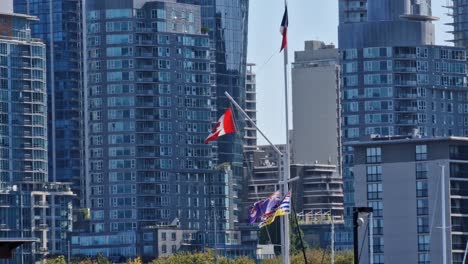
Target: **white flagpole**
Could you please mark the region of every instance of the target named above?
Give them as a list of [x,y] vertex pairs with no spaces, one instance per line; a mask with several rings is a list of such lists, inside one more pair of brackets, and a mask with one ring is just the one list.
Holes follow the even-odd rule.
[[331,212],[331,215],[331,248],[331,262],[329,263],[334,264],[335,262],[334,263],[335,254],[335,230],[334,221],[334,217]]
[[[285,134],[286,140],[284,157],[283,166],[283,177],[281,187],[281,191],[284,196],[288,191],[288,184],[290,177],[290,154],[289,131],[289,115],[288,92],[288,45],[286,45],[283,50],[284,58],[284,76],[285,110]],[[280,222],[282,233],[281,239],[282,245],[282,264],[290,264],[290,239],[289,220],[289,216],[285,215],[284,217],[281,217],[281,222]],[[287,5],[286,0],[285,1],[285,9]]]

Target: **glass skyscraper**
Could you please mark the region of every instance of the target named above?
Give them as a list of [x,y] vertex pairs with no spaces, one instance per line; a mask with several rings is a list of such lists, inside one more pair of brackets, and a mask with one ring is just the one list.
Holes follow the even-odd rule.
[[84,181],[85,177],[84,148],[84,130],[83,93],[82,28],[81,18],[82,0],[14,0],[14,12],[36,16],[40,19],[31,25],[31,33],[33,37],[43,40],[46,45],[47,67],[47,79],[48,127],[49,179],[53,181],[72,182],[72,188],[78,199],[74,203],[76,207],[85,206],[84,200],[85,194]]
[[60,183],[50,183],[48,175],[47,102],[46,75],[46,47],[41,40],[31,38],[30,25],[38,19],[35,17],[22,14],[6,13],[0,15],[0,175],[0,238],[4,239],[33,238],[39,241],[21,247],[16,250],[13,258],[9,260],[2,260],[2,263],[32,263],[48,254],[63,254],[66,250],[68,234],[71,230],[71,199],[73,195],[68,184]]
[[[181,3],[175,1],[86,1],[86,65],[87,87],[85,96],[88,105],[87,128],[87,144],[89,153],[88,196],[91,213],[91,228],[89,234],[78,234],[72,239],[73,254],[93,255],[100,252],[112,257],[130,257],[139,255],[150,260],[170,246],[154,230],[159,227],[169,226],[198,231],[193,240],[198,248],[213,244],[213,215],[217,218],[218,238],[219,243],[230,243],[236,239],[223,235],[237,223],[237,204],[236,178],[242,174],[216,168],[220,162],[231,162],[230,168],[242,167],[242,140],[235,140],[241,147],[222,151],[222,142],[216,142],[206,145],[203,141],[219,116],[228,106],[227,101],[221,101],[219,92],[226,90],[238,98],[244,98],[245,60],[230,48],[239,50],[236,43],[227,48],[225,38],[234,41],[230,26],[226,26],[226,32],[216,34],[222,39],[217,42],[213,35],[215,31],[215,21],[221,22],[223,15],[211,19],[204,13],[213,10],[197,4]],[[228,136],[224,143],[234,141],[234,137]],[[172,253],[176,252],[180,247],[171,247]],[[226,61],[228,51],[230,59]]]

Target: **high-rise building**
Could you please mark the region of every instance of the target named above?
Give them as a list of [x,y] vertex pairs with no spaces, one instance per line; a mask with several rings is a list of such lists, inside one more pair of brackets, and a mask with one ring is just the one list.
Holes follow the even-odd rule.
[[[291,173],[292,177],[300,177],[297,181],[291,183],[291,188],[293,189],[292,198],[297,213],[309,213],[313,211],[329,211],[334,215],[343,216],[343,201],[342,183],[339,176],[336,172],[337,166],[328,164],[315,164],[309,163],[307,164],[291,164]],[[247,194],[245,197],[246,202],[251,205],[258,201],[267,197],[279,189],[278,163],[278,159],[276,154],[270,146],[258,146],[260,149],[255,152],[254,167],[252,176],[246,183]]]
[[[356,186],[356,206],[373,207],[373,238],[369,237],[370,232],[366,232],[365,224],[361,226],[359,236],[363,246],[361,263],[443,263],[443,236],[445,232],[446,242],[447,263],[462,264],[468,239],[466,234],[467,212],[466,160],[468,160],[468,138],[460,137],[443,137],[431,138],[403,137],[394,137],[378,138],[353,144],[355,161],[354,169]],[[373,262],[370,262],[369,239],[373,239]],[[446,220],[445,228],[442,223],[442,204],[445,204],[444,216]]]
[[430,6],[430,0],[377,0],[373,1],[359,0],[340,0],[339,4],[340,22],[338,29],[339,49],[354,48],[375,47],[394,46],[408,46],[427,45],[435,43],[434,26],[431,21],[438,19],[432,16]]
[[[256,75],[253,69],[255,65],[254,63],[247,63],[246,82],[246,86],[245,91],[246,95],[245,104],[245,111],[249,117],[251,119],[256,122],[256,114],[257,110],[256,103]],[[257,145],[257,130],[249,121],[245,120],[246,124],[244,130],[245,128],[244,143],[244,152],[251,152],[255,150]]]
[[[91,232],[87,234],[78,234],[72,239],[73,254],[93,255],[100,252],[112,257],[122,256],[126,257],[139,256],[150,259],[157,256],[159,250],[165,243],[154,237],[151,229],[177,222],[180,228],[199,231],[198,246],[212,245],[214,224],[213,215],[217,217],[218,243],[230,243],[236,240],[230,235],[225,237],[226,230],[232,230],[236,221],[237,199],[235,184],[237,175],[228,170],[223,172],[216,168],[218,163],[230,161],[233,155],[242,157],[242,148],[221,152],[221,143],[202,144],[224,107],[219,105],[217,86],[219,80],[224,81],[220,86],[229,86],[231,94],[243,92],[245,75],[234,84],[230,82],[230,74],[236,75],[236,60],[227,65],[229,73],[223,72],[218,67],[216,55],[227,53],[218,49],[216,42],[211,36],[213,30],[203,22],[206,17],[202,16],[203,6],[174,1],[99,1],[86,1],[86,54],[87,96],[89,107],[89,118],[87,125],[90,172],[88,182],[91,213]],[[223,140],[234,140],[235,136],[226,136]],[[229,167],[235,167],[240,165],[232,162]]]
[[47,78],[48,128],[49,180],[54,181],[72,182],[73,191],[78,195],[74,205],[78,207],[84,207],[85,189],[84,136],[84,118],[82,42],[82,0],[13,0],[15,12],[36,16],[40,19],[31,25],[31,32],[32,36],[43,40],[46,45],[47,67]]
[[[339,229],[337,223],[336,236],[335,243],[336,249],[347,249],[347,240],[340,238],[343,231],[343,195],[342,180],[337,171],[337,166],[330,164],[307,163],[305,164],[291,164],[290,173],[293,178],[298,177],[296,181],[291,182],[290,187],[292,191],[292,201],[294,213],[301,217],[301,230],[308,230],[305,234],[307,241],[310,245],[319,246],[326,248],[330,245],[330,227],[329,222],[325,225],[320,225],[318,217],[328,215],[327,219],[330,219],[332,215],[341,220]],[[252,163],[252,173],[244,180],[243,201],[246,207],[251,206],[256,202],[269,196],[279,189],[279,177],[278,158],[276,153],[271,146],[257,146],[258,150],[254,151],[254,160]],[[256,225],[241,225],[242,229],[246,231],[250,231],[256,234],[257,230]],[[256,236],[251,233],[242,238],[246,240]],[[276,145],[280,150],[284,149],[285,145]],[[248,219],[248,215],[244,215],[242,219]],[[253,243],[259,243],[256,239]]]
[[[246,91],[245,93],[246,83],[247,34],[248,22],[248,6],[249,0],[234,0],[227,2],[219,0],[178,0],[178,2],[183,2],[196,4],[201,6],[202,12],[201,18],[203,27],[207,32],[215,47],[215,74],[217,94],[217,102],[218,116],[222,115],[226,108],[230,107],[231,103],[223,93],[227,91],[245,110]],[[233,135],[228,135],[218,139],[218,163],[230,162],[234,179],[239,182],[242,180],[243,170],[243,160],[244,162],[242,136]],[[244,127],[237,127],[240,135],[244,135]]]
[[453,31],[450,32],[453,33],[453,37],[452,41],[456,47],[468,47],[468,31],[466,28],[464,21],[468,15],[468,3],[463,0],[447,0],[447,5],[445,6],[449,9],[449,13],[453,18],[453,22],[449,24],[453,26]]
[[1,139],[0,150],[2,154],[0,160],[0,229],[0,238],[34,238],[40,240],[29,245],[25,245],[17,249],[13,259],[1,263],[33,263],[48,254],[64,254],[67,249],[68,233],[71,229],[71,200],[73,195],[68,184],[58,183],[49,183],[47,145],[47,101],[46,78],[46,48],[43,42],[37,39],[31,38],[31,24],[38,19],[28,15],[9,13],[1,13],[0,18],[0,121]]
[[327,45],[320,41],[306,41],[304,51],[296,51],[294,63],[292,65],[292,97],[293,119],[293,136],[292,138],[293,162],[300,164],[312,164],[316,162],[323,164],[332,164],[339,167],[340,146],[339,127],[339,110],[338,106],[339,90],[339,59],[338,50],[332,45]]
[[[459,106],[463,109],[466,83],[464,80],[466,51],[460,48],[433,46],[435,41],[433,20],[437,19],[431,15],[430,1],[400,0],[390,0],[368,1],[366,5],[358,5],[363,19],[344,19],[356,10],[357,1],[345,0],[340,7],[340,12],[339,39],[339,48],[341,52],[342,83],[341,87],[342,119],[342,134],[343,142],[366,140],[371,135],[399,135],[418,134],[425,136],[464,135],[464,111],[457,111]],[[345,197],[345,221],[348,228],[352,226],[352,208],[354,204],[354,192],[355,184],[352,165],[354,160],[353,147],[349,145],[343,148],[343,174]],[[347,237],[352,240],[351,231]],[[351,2],[355,3],[353,8]]]

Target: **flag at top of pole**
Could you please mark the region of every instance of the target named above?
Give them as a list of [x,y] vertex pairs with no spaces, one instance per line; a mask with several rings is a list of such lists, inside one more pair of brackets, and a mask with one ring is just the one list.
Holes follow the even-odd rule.
[[287,47],[287,38],[288,20],[288,16],[287,5],[285,2],[285,9],[283,17],[281,24],[280,31],[282,35],[282,40],[280,52],[285,48]]

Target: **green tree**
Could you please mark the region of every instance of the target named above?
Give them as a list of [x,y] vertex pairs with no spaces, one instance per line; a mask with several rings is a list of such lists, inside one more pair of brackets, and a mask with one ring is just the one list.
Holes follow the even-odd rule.
[[[212,264],[214,259],[214,255],[212,251],[208,252],[200,253],[183,253],[167,257],[159,258],[150,263],[152,264]],[[246,257],[241,257],[234,259],[229,259],[219,255],[218,262],[220,264],[256,264],[253,260]]]
[[58,257],[46,259],[45,263],[48,264],[67,264],[64,256],[56,256]]
[[138,257],[132,260],[132,259],[127,260],[126,264],[143,264],[143,263],[140,257]]
[[94,263],[92,264],[112,264],[112,262],[105,257],[102,253],[99,253],[97,256],[96,260],[92,262]]
[[[330,257],[330,251],[319,249],[310,249],[306,252],[308,263],[309,264],[315,263],[313,264],[321,263],[328,264],[331,262]],[[335,253],[335,264],[353,264],[353,256],[352,252],[347,252],[340,251]],[[304,264],[304,259],[302,253],[300,253],[291,256],[291,264]],[[276,258],[262,261],[261,264],[281,264],[281,257]]]
[[[299,225],[295,222],[294,216],[290,215],[290,253],[291,255],[302,254],[303,246],[306,250],[308,247],[308,245],[304,238],[304,234],[302,230]],[[302,244],[301,241],[301,237],[302,239]]]

